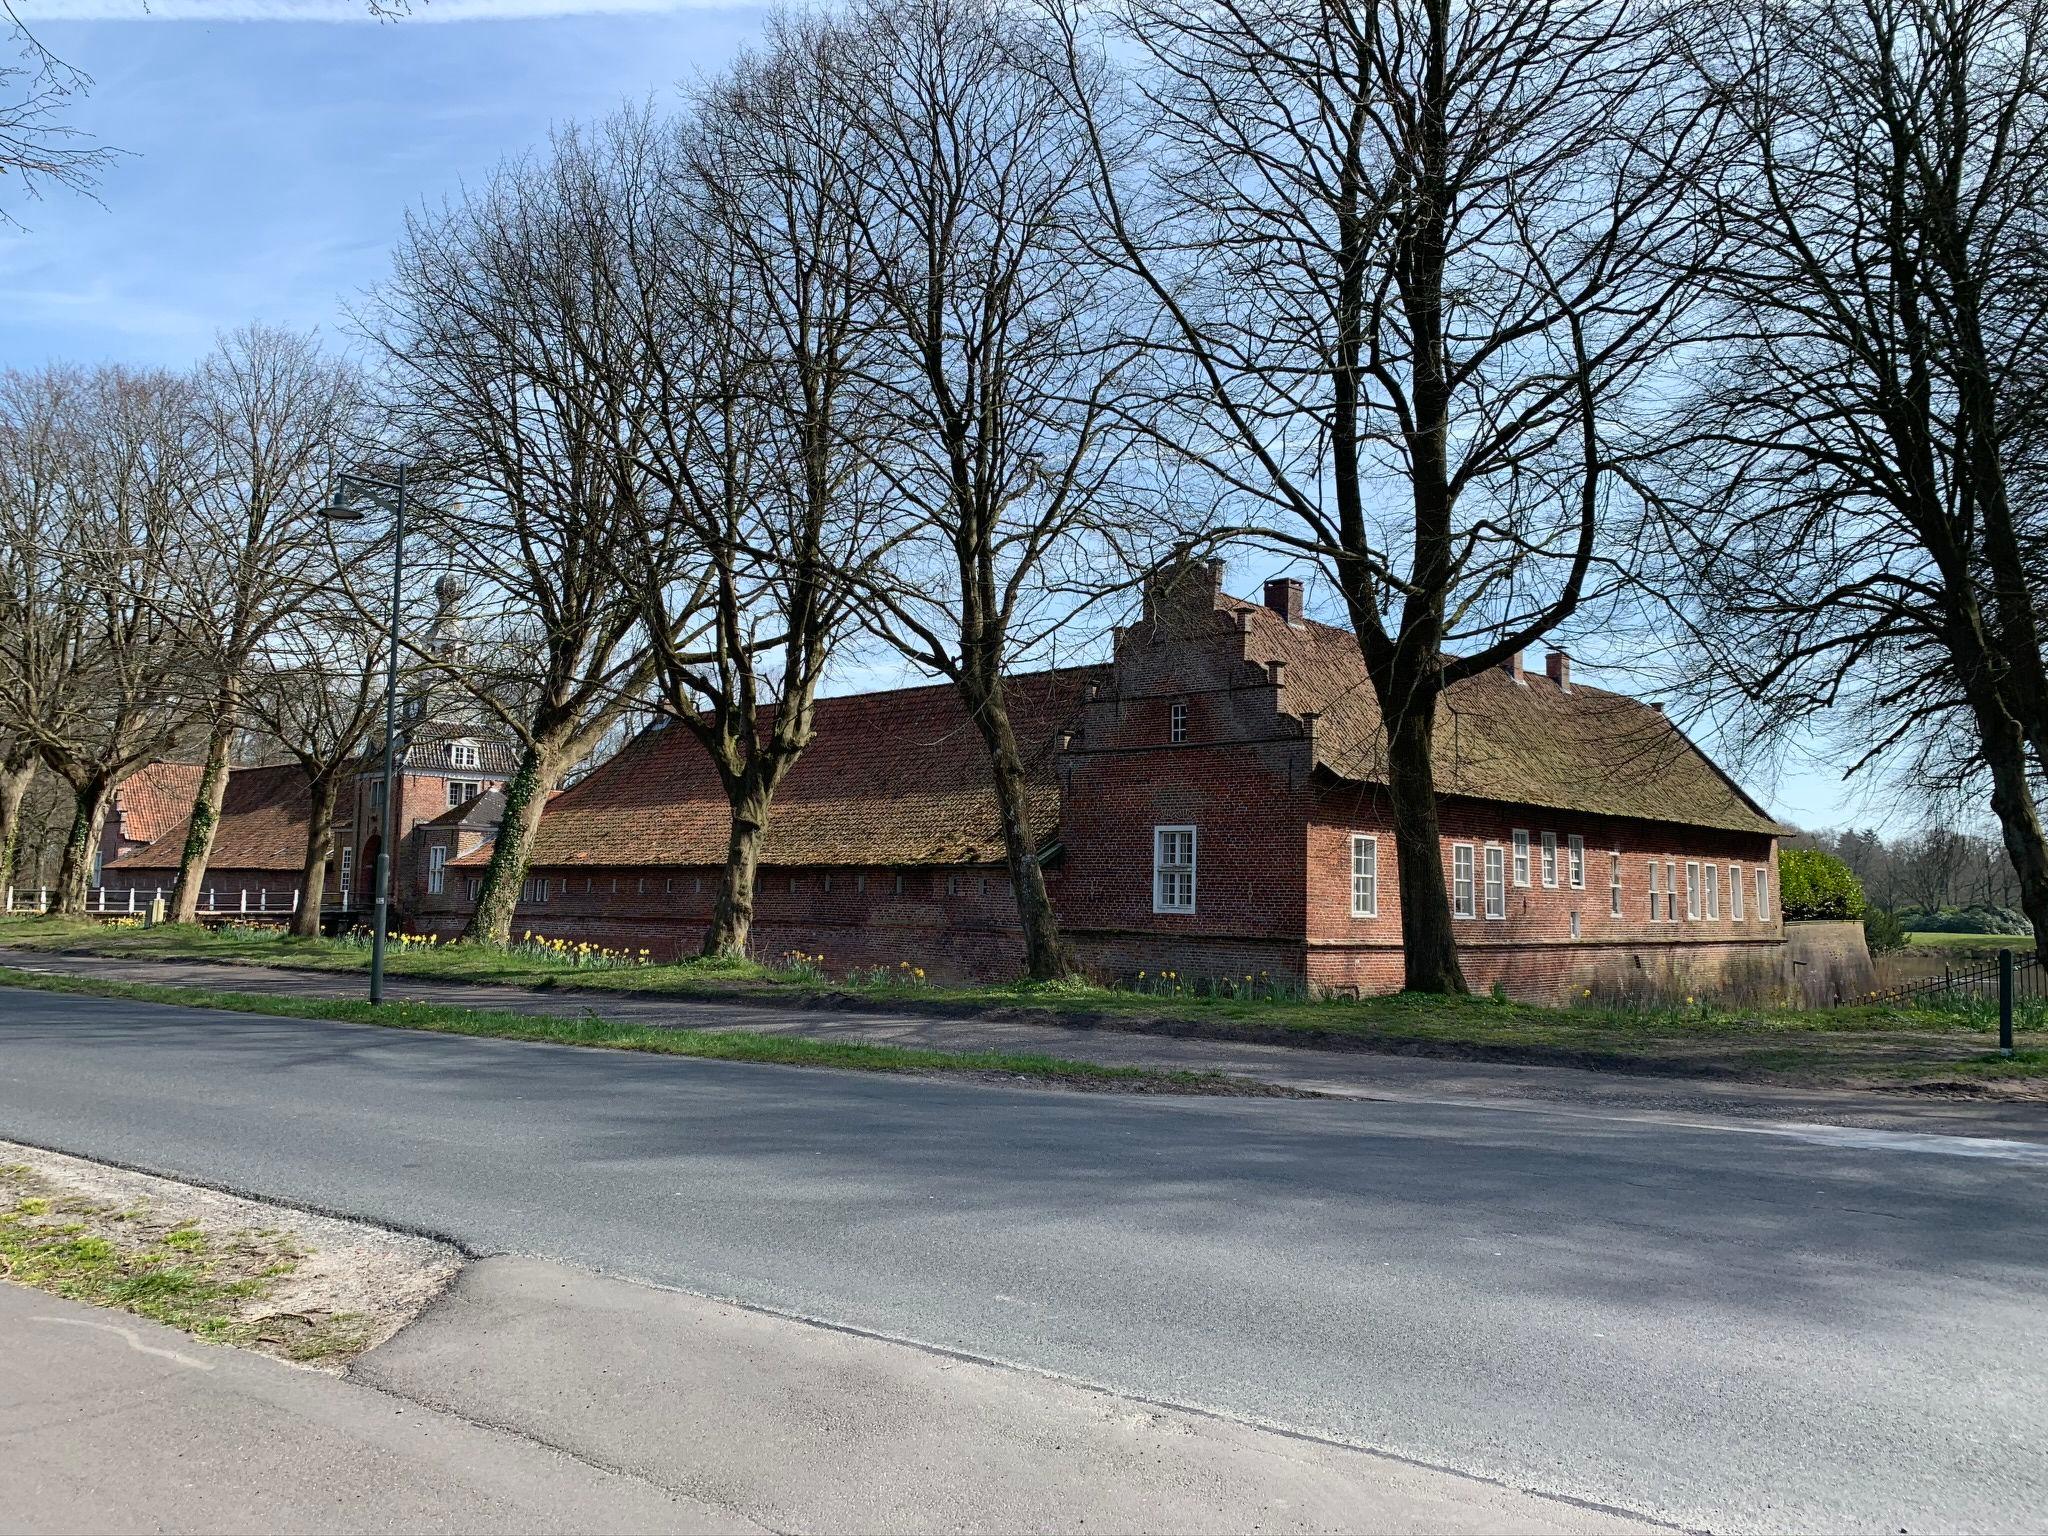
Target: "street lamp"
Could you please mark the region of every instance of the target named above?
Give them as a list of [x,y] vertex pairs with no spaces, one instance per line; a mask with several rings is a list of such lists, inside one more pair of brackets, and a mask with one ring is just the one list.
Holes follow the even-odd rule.
[[369,1001],[374,1006],[383,1002],[390,881],[391,843],[395,825],[393,798],[394,793],[398,663],[403,569],[403,546],[406,503],[406,470],[401,464],[393,480],[356,473],[337,473],[323,517],[348,524],[367,521],[367,513],[351,503],[352,490],[389,494],[393,500],[393,565],[386,692],[386,731],[383,749],[381,805],[377,858],[373,877],[374,913]]

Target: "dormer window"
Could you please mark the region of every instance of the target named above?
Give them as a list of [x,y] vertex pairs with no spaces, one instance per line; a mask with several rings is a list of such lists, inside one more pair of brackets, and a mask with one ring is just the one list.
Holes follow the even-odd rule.
[[480,766],[480,754],[478,745],[472,741],[457,741],[450,744],[450,755],[452,766],[459,768],[476,768]]
[[1184,744],[1188,736],[1188,703],[1184,700],[1177,700],[1171,703],[1169,711],[1169,740],[1171,744]]

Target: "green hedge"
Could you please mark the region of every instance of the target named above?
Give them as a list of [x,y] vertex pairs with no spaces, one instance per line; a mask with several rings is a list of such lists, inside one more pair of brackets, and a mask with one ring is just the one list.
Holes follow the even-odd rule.
[[1840,857],[1813,849],[1790,849],[1779,852],[1780,903],[1785,919],[1856,919],[1862,917],[1867,907],[1861,884]]

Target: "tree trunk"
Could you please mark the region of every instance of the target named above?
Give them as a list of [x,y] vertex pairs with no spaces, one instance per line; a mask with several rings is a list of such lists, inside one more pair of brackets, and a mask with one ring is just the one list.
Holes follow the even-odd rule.
[[1999,822],[2007,853],[2018,879],[2021,906],[2033,926],[2035,955],[2048,966],[2048,842],[2028,782],[2028,741],[2023,727],[1993,700],[1976,705],[1978,730],[1985,762],[1992,780],[1991,804]]
[[548,797],[561,773],[562,744],[558,740],[544,740],[526,749],[511,781],[506,785],[506,806],[474,910],[462,936],[462,941],[498,946],[509,943],[512,921],[527,875],[531,853]]
[[23,804],[34,775],[36,759],[33,749],[25,742],[16,744],[0,762],[0,893],[15,883],[22,832],[21,820]]
[[93,776],[82,785],[74,784],[75,808],[61,859],[53,908],[58,915],[81,916],[85,914],[88,888],[94,856],[104,821],[112,786],[105,776]]
[[[727,856],[719,890],[700,953],[707,957],[739,958],[745,956],[754,914],[759,862],[772,801],[772,791],[757,782],[751,782],[733,798]],[[759,780],[757,774],[748,774],[750,780]]]
[[1404,960],[1404,990],[1423,993],[1462,994],[1468,990],[1458,957],[1444,868],[1432,760],[1435,696],[1432,691],[1425,702],[1398,715],[1385,711],[1388,745],[1388,787],[1393,815]]
[[229,759],[239,713],[239,688],[233,682],[224,687],[219,697],[200,780],[188,821],[188,830],[170,903],[168,921],[183,924],[195,923],[229,776]]
[[325,879],[340,791],[338,779],[332,773],[315,781],[311,787],[310,816],[299,888],[299,903],[289,926],[294,937],[313,938],[319,936],[321,929],[321,909],[324,898]]
[[1063,937],[1044,880],[1033,832],[1028,823],[1027,777],[1007,712],[1000,679],[983,688],[969,687],[967,701],[990,753],[993,781],[1002,828],[1005,855],[1024,936],[1026,973],[1032,980],[1054,980],[1074,975],[1079,967]]

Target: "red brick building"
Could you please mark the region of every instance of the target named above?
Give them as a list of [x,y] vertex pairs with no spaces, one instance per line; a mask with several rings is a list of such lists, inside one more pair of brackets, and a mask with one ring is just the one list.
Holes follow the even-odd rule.
[[[200,901],[203,911],[291,912],[302,873],[310,805],[306,776],[296,762],[231,769]],[[131,891],[140,910],[159,894],[168,900],[181,863],[199,771],[194,765],[176,819],[163,826],[155,839],[106,863],[99,879],[109,905],[128,906]],[[159,768],[187,766],[157,764],[143,770],[121,787],[108,820],[132,823],[135,782]],[[143,806],[162,798],[157,785],[144,785]]]
[[[393,796],[400,841],[392,866],[392,910],[405,919],[424,908],[447,907],[439,898],[449,881],[434,873],[447,858],[490,835],[502,810],[502,786],[515,766],[511,748],[464,724],[417,719],[403,737]],[[289,912],[301,877],[311,808],[306,774],[296,762],[234,768],[230,774],[201,898],[203,912]],[[142,825],[156,833],[146,845],[129,845],[104,862],[99,878],[109,905],[126,907],[131,890],[142,907],[159,891],[168,898],[181,860],[199,773],[197,765],[151,764],[120,787],[109,815],[103,849],[113,850],[115,827],[126,837]],[[381,830],[382,750],[374,746],[343,788],[322,902],[341,921],[367,917]],[[457,849],[441,829],[453,814],[470,835]]]
[[101,829],[97,868],[102,869],[128,854],[139,851],[187,821],[200,780],[203,766],[196,762],[161,761],[149,763],[128,778],[117,791]]
[[[1010,699],[1033,782],[1033,821],[1062,923],[1085,967],[1109,980],[1172,969],[1188,982],[1267,974],[1325,993],[1391,991],[1401,982],[1400,918],[1379,714],[1351,634],[1303,619],[1298,583],[1269,583],[1263,604],[1226,596],[1214,562],[1153,593],[1143,620],[1119,633],[1112,663],[1016,677]],[[1507,667],[1456,685],[1444,699],[1436,743],[1445,875],[1469,981],[1537,999],[1654,979],[1702,984],[1782,964],[1774,879],[1777,824],[1653,706],[1575,682],[1561,654],[1540,674]],[[767,837],[753,940],[758,953],[822,952],[831,971],[916,964],[935,976],[1014,975],[1021,948],[982,742],[949,686],[823,700],[816,739],[779,795]],[[707,921],[727,838],[726,803],[705,753],[685,731],[653,729],[549,806],[515,926],[671,956],[695,950]],[[451,857],[468,897],[488,849]]]

